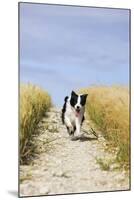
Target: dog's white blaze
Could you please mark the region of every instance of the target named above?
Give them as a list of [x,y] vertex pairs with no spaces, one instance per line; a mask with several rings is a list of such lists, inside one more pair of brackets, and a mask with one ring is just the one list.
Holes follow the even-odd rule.
[[80,105],[80,99],[81,101],[80,96],[79,94],[78,99],[78,103],[76,104]]
[[81,107],[80,100],[81,102],[81,98],[79,94],[78,96],[77,103],[75,106],[76,109],[78,105],[80,107]]

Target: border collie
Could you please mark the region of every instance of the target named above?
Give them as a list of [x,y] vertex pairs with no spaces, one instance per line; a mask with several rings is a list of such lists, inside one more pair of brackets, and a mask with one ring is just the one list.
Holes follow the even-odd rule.
[[80,132],[81,126],[84,120],[85,105],[87,96],[89,94],[83,94],[79,95],[72,91],[70,97],[66,96],[64,100],[65,101],[62,110],[62,121],[64,125],[65,123],[68,132],[70,136],[74,136],[74,132],[75,132],[75,136],[80,136]]

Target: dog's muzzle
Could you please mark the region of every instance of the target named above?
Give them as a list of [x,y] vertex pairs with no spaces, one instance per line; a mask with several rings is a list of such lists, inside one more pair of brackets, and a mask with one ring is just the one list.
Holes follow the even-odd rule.
[[78,107],[76,110],[75,108],[75,114],[77,118],[80,114],[80,109]]

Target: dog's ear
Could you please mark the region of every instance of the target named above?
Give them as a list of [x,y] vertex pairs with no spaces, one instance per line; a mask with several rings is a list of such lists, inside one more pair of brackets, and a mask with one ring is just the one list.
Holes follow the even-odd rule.
[[77,96],[77,95],[73,90],[71,93],[71,96]]
[[82,96],[86,99],[88,95],[89,94],[83,94]]
[[84,106],[86,102],[86,97],[87,99],[88,94],[85,94],[81,95],[81,104]]

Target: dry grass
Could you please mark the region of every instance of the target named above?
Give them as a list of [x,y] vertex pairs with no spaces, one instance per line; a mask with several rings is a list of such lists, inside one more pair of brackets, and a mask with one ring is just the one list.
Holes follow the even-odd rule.
[[91,87],[87,89],[81,91],[89,94],[88,96],[86,108],[87,114],[95,123],[99,128],[101,130],[105,137],[109,142],[110,143],[109,148],[114,146],[118,148],[117,157],[116,156],[117,161],[126,166],[129,166],[129,125],[130,127],[129,120],[129,92],[127,87],[116,86],[110,87],[99,87],[95,86],[97,87]]
[[48,93],[44,91],[38,87],[30,84],[22,84],[20,87],[20,162],[23,163],[24,163],[29,154],[31,150],[29,143],[34,133],[38,123],[41,118],[50,107],[51,105],[51,99]]

